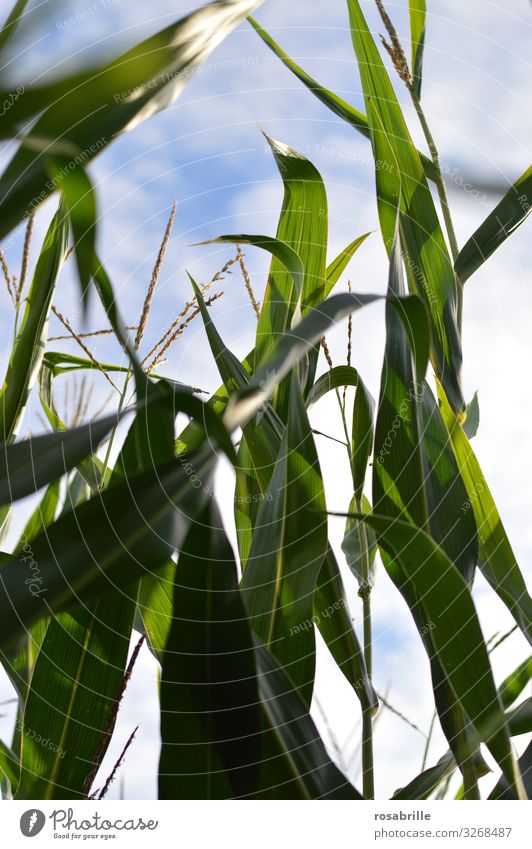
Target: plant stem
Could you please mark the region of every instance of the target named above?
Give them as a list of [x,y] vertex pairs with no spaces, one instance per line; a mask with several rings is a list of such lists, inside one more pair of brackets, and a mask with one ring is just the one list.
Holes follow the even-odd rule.
[[[362,581],[359,593],[362,599],[363,607],[363,646],[366,669],[368,680],[371,685],[372,675],[372,632],[371,609],[371,590],[369,568],[369,556],[366,529],[363,522],[358,521],[358,530],[361,553],[361,563]],[[373,799],[375,794],[374,789],[373,725],[372,711],[370,707],[365,707],[362,712],[362,761],[363,783],[363,795],[368,799]],[[356,512],[362,514],[362,498],[355,498]]]
[[362,714],[362,753],[363,775],[363,794],[366,799],[374,799],[375,794],[374,789],[373,750],[373,731],[372,722],[373,720],[370,708],[364,708]]
[[472,758],[468,758],[463,765],[463,798],[466,800],[481,800],[476,771]]
[[422,760],[421,771],[425,769],[427,763],[429,750],[435,726],[437,716],[437,712],[434,711],[431,722],[428,735],[427,736]]
[[413,87],[409,86],[409,90],[428,145],[431,156],[436,172],[436,184],[449,240],[453,262],[455,262],[459,254],[459,250],[451,215],[444,181],[442,176],[439,158],[439,154],[429,127],[420,101]]

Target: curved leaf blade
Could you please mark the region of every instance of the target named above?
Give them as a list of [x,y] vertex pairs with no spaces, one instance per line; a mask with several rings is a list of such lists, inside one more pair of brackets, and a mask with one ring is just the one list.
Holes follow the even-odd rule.
[[463,285],[525,220],[532,208],[532,164],[525,171],[510,188],[499,203],[466,243],[460,252],[455,264],[455,271]]

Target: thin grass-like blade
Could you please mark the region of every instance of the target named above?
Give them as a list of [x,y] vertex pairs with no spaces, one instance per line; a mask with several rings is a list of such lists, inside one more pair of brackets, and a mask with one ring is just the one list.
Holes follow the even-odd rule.
[[[291,59],[288,55],[262,27],[251,17],[247,17],[250,23],[264,42],[293,74],[326,106],[335,114],[367,138],[370,138],[370,130],[367,117],[346,101],[320,84]],[[430,180],[435,178],[435,170],[432,161],[422,153],[419,154],[426,175]]]

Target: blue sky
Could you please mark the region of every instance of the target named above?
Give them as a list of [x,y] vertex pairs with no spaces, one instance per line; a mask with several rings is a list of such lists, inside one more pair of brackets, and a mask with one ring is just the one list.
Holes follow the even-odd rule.
[[[147,332],[147,347],[161,335],[190,295],[185,269],[204,282],[232,255],[227,246],[191,247],[193,243],[224,233],[274,233],[282,196],[281,180],[258,125],[271,135],[303,151],[320,169],[329,190],[330,257],[357,235],[375,230],[349,267],[354,291],[385,291],[386,257],[379,233],[369,143],[321,106],[278,61],[245,23],[214,52],[171,108],[117,141],[91,168],[101,208],[100,247],[128,323],[136,323],[171,205],[178,200],[176,223]],[[448,185],[460,244],[471,234],[496,202],[495,194],[480,199],[456,185],[457,174],[467,182],[510,183],[530,163],[530,3],[526,0],[508,2],[429,0],[422,99],[446,169],[456,177]],[[525,225],[467,285],[464,318],[464,380],[467,397],[479,390],[482,423],[475,445],[522,567],[530,563],[532,552],[529,482],[532,478],[531,387],[524,372],[531,355],[530,229]],[[45,65],[75,57],[77,63],[112,54],[171,23],[194,7],[178,0],[49,2],[29,5],[44,17],[20,37],[21,48],[31,42],[33,48],[11,64],[25,81]],[[363,110],[360,84],[349,35],[345,0],[317,2],[266,0],[255,15],[290,55],[321,81]],[[397,707],[425,728],[430,720],[430,693],[426,685],[428,670],[402,601],[382,573],[375,595],[377,685]],[[126,795],[153,796],[157,730],[154,663],[144,654],[130,688],[117,730],[117,748],[140,717],[141,731],[126,767]],[[395,717],[385,712],[377,727],[377,764],[392,762],[378,789],[385,794],[416,773],[424,740]],[[253,315],[237,272],[220,286],[225,294],[212,311],[218,328],[235,354],[246,354],[254,335]],[[165,373],[212,391],[219,383],[200,323],[194,322],[170,353]],[[377,395],[384,337],[382,308],[375,306],[354,320],[354,363]],[[319,661],[321,702],[342,741],[352,732],[358,712],[352,694],[322,653]],[[320,443],[324,472],[330,485],[329,509],[345,509],[349,501],[348,481],[337,481],[335,448]],[[503,607],[486,594],[480,580],[476,592],[487,635],[509,624]],[[58,306],[80,327],[75,280],[67,269],[59,285]],[[521,639],[515,636],[493,661],[500,677],[526,653]],[[261,252],[248,249],[246,260],[258,295],[265,285],[267,262]],[[406,46],[408,42],[407,2],[386,3]],[[340,427],[327,405],[315,408],[314,426],[334,434]],[[345,326],[331,334],[330,345],[336,363],[345,357]],[[101,361],[118,357],[116,346],[104,338],[92,346]],[[397,78],[393,79],[419,146],[423,140]],[[374,32],[383,31],[372,1],[362,5]],[[232,485],[230,472],[222,467],[219,481],[222,494]],[[37,237],[43,233],[52,205],[48,204],[37,222]],[[0,293],[3,327],[8,319],[8,300]],[[7,257],[14,262],[21,239],[12,240]],[[95,303],[89,323],[97,327],[103,320]],[[355,589],[349,586],[354,615],[359,615]],[[341,525],[330,531],[337,544],[341,538]],[[441,740],[432,753],[436,758],[443,752]],[[106,395],[104,382],[98,383],[98,394]],[[400,661],[389,663],[391,649]]]

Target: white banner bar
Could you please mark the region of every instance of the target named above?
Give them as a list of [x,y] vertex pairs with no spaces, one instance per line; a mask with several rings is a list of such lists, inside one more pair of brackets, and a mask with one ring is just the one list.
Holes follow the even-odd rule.
[[29,802],[14,801],[0,804],[1,846],[8,848],[33,845],[36,849],[67,844],[126,847],[181,847],[189,849],[304,849],[322,847],[404,849],[452,847],[523,849],[530,845],[530,807],[524,802],[307,802],[220,802],[178,801],[38,802],[33,808]]

